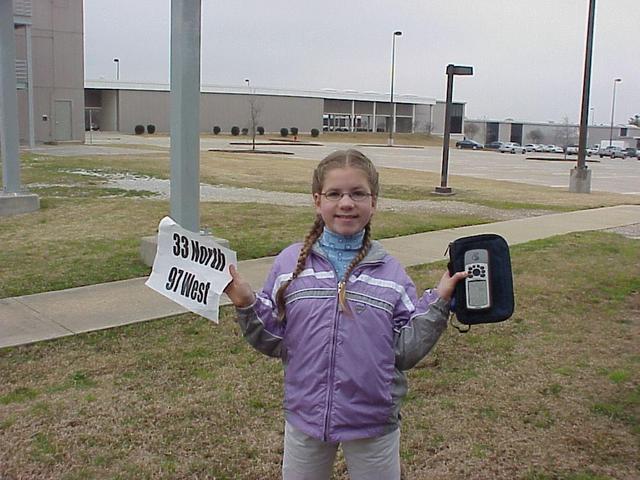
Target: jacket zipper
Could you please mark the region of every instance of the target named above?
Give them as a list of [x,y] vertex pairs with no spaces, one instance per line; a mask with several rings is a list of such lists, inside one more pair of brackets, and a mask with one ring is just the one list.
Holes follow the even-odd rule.
[[[325,414],[323,440],[328,442],[329,438],[329,431],[330,427],[329,423],[330,413],[333,401],[333,396],[334,388],[333,384],[335,379],[335,365],[336,347],[339,321],[341,308],[339,300],[339,291],[342,285],[342,281],[337,281],[336,300],[336,305],[333,325],[330,356],[330,362],[328,376],[328,382],[327,386],[328,390],[327,399],[325,407]],[[382,263],[382,261],[375,260],[377,261],[362,262],[358,266]],[[333,268],[333,267],[327,259],[327,263]],[[336,276],[337,280],[337,272],[333,269]],[[324,256],[320,255],[325,260]]]
[[328,382],[327,386],[328,390],[327,400],[325,408],[324,435],[324,441],[329,441],[329,421],[333,398],[335,374],[335,361],[338,326],[340,313],[339,292],[342,282],[337,282],[337,288],[336,305],[333,325],[330,356],[330,362],[328,376]]

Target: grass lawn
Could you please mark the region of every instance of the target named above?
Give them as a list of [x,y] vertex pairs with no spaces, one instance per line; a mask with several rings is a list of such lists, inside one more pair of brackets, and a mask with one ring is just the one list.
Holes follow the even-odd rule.
[[[29,294],[144,276],[150,274],[150,268],[142,263],[139,251],[141,237],[155,234],[159,222],[170,210],[168,202],[137,197],[124,196],[129,192],[95,189],[84,186],[67,189],[64,197],[42,198],[42,208],[33,214],[0,218],[0,241],[3,246],[0,253],[0,298]],[[311,207],[292,207],[257,204],[235,204],[204,202],[201,206],[201,225],[206,225],[217,235],[229,240],[240,260],[275,255],[286,246],[303,238],[313,221],[314,213]],[[383,238],[486,222],[490,219],[461,215],[423,215],[418,212],[403,213],[379,211],[374,220],[374,238]]]
[[[439,173],[387,168],[380,168],[381,196],[409,200],[429,199],[446,202],[454,200],[502,208],[534,208],[548,210],[573,210],[629,203],[640,203],[638,196],[599,192],[594,192],[589,195],[579,195],[553,188],[510,182],[458,176],[452,176],[457,192],[454,197],[441,197],[432,194],[433,186],[440,183]],[[201,152],[200,165],[201,182],[210,184],[243,188],[248,187],[271,191],[306,193],[310,191],[311,176],[315,164],[307,160],[296,159],[287,156],[269,155],[267,159],[253,155],[233,154],[217,152]],[[170,172],[169,153],[165,151],[153,154],[82,157],[56,157],[30,154],[24,155],[22,171],[23,184],[57,183],[65,185],[91,185],[98,186],[105,181],[96,177],[88,179],[70,172],[77,169],[114,173],[124,172],[168,179]],[[40,194],[39,187],[32,188],[34,192]]]
[[[409,373],[410,392],[404,407],[401,455],[407,478],[452,479],[598,480],[640,477],[640,356],[637,343],[640,333],[640,250],[637,242],[614,234],[588,232],[557,237],[512,247],[517,307],[513,318],[502,324],[477,326],[464,335],[449,327],[435,350]],[[58,478],[63,479],[164,478],[279,479],[283,432],[281,364],[255,352],[243,341],[227,307],[218,326],[191,314],[0,351],[0,478]],[[420,288],[434,285],[444,266],[440,263],[411,268],[410,273]],[[335,479],[347,479],[344,461],[338,460]]]
[[[77,170],[116,173],[131,173],[162,178],[169,177],[169,157],[165,150],[155,154],[79,157],[58,157],[30,154],[23,155],[22,182],[40,196],[42,208],[33,214],[0,218],[0,237],[3,247],[0,253],[0,298],[49,291],[146,275],[150,271],[139,259],[139,246],[141,237],[155,234],[159,220],[170,211],[168,202],[151,198],[151,192],[122,190],[108,187],[102,177],[78,174]],[[522,208],[563,211],[636,202],[640,200],[634,196],[600,193],[577,195],[550,188],[463,177],[456,178],[457,194],[454,198],[432,196],[430,190],[439,181],[434,173],[381,168],[382,196],[408,200],[427,199],[445,202],[453,201],[480,204],[502,209]],[[201,225],[210,228],[216,235],[229,239],[240,260],[275,254],[288,244],[303,237],[312,219],[312,210],[307,208],[251,204],[230,204],[203,202],[201,206]],[[270,155],[269,161],[249,155],[237,155],[203,152],[201,160],[201,178],[205,183],[235,187],[251,187],[271,191],[308,192],[313,162]],[[381,238],[487,222],[493,219],[474,216],[379,211],[374,220],[374,236]]]

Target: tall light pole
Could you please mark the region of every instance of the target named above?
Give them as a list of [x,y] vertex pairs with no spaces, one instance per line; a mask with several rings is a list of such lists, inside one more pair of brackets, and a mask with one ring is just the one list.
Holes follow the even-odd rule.
[[614,115],[615,107],[616,87],[617,83],[621,82],[623,80],[620,78],[615,78],[613,81],[613,86],[612,107],[611,117],[610,130],[610,139],[609,146],[611,146],[612,145],[613,133]]
[[388,145],[393,147],[393,135],[396,121],[395,110],[395,106],[393,98],[394,82],[395,60],[395,41],[396,37],[402,35],[402,31],[394,31],[392,38],[392,50],[391,73],[390,103],[391,111],[391,124],[389,130],[389,136]]
[[[117,87],[116,94],[116,107],[115,111],[116,115],[116,120],[115,125],[116,131],[120,131],[119,112],[119,87]],[[120,77],[120,62],[119,58],[114,58],[113,61],[116,65],[116,79],[119,83]]]
[[576,167],[570,171],[570,183],[569,188],[570,192],[579,193],[590,193],[591,183],[591,171],[587,168],[586,161],[586,147],[588,136],[588,113],[590,101],[591,70],[595,21],[595,6],[596,0],[590,0],[587,25],[587,32],[583,78],[583,82],[578,149],[578,157]]
[[438,194],[449,195],[453,194],[451,187],[447,186],[448,176],[449,145],[451,128],[451,108],[453,96],[453,81],[455,75],[469,76],[473,74],[473,67],[469,66],[461,66],[450,64],[446,66],[447,82],[446,100],[445,111],[445,120],[443,146],[442,164],[441,171],[441,185],[435,187],[434,193]]
[[250,79],[246,78],[245,81],[247,85],[249,93],[250,114],[250,118],[252,133],[252,150],[255,150],[255,140],[256,128],[255,123],[256,123],[254,107],[254,100],[250,84]]

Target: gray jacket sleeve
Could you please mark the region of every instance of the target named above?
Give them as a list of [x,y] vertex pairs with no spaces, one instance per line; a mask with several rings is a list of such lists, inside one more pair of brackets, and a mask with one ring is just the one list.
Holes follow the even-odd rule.
[[448,301],[434,296],[433,292],[427,291],[420,300],[414,312],[400,312],[400,316],[405,316],[406,320],[395,329],[395,362],[398,369],[407,370],[416,365],[420,360],[426,356],[436,343],[446,328],[450,310]]
[[[237,316],[237,320],[246,341],[260,352],[272,357],[281,357],[282,348],[283,332],[282,326],[273,321],[264,321],[259,315],[266,311],[257,305],[262,302],[258,299],[254,304],[248,307],[240,308],[236,308]],[[273,315],[269,314],[270,320],[273,320]],[[266,323],[274,324],[267,327]]]

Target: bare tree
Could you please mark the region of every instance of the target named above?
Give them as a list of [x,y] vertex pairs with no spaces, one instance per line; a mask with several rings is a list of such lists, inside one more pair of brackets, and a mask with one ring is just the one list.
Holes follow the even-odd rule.
[[250,126],[252,137],[252,150],[256,151],[255,150],[255,146],[256,128],[258,122],[259,114],[261,110],[261,106],[254,95],[251,95],[249,99],[250,109]]
[[469,138],[474,139],[475,135],[478,133],[479,129],[478,125],[475,123],[469,123],[465,122],[464,127],[465,136]]
[[533,143],[538,144],[542,142],[544,138],[544,136],[541,130],[539,129],[535,129],[530,131],[527,135],[527,136],[531,141]]
[[569,124],[569,120],[566,115],[563,119],[563,123],[556,129],[555,134],[556,144],[562,146],[564,150],[564,156],[566,160],[567,154],[567,147],[577,142],[577,128],[574,126]]

